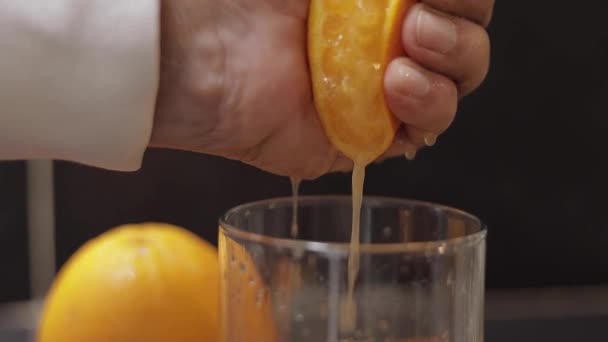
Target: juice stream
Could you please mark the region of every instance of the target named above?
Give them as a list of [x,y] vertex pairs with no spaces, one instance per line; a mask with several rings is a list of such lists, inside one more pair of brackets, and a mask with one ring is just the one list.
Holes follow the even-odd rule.
[[347,276],[348,280],[346,296],[343,303],[341,315],[341,331],[344,333],[352,332],[356,327],[357,308],[354,298],[354,289],[356,280],[360,267],[360,222],[366,164],[365,164],[356,161],[352,175],[352,227],[350,249],[347,270]]
[[297,238],[299,232],[298,217],[298,213],[299,191],[299,186],[302,180],[295,178],[291,178],[292,202],[292,213],[291,236],[293,238]]

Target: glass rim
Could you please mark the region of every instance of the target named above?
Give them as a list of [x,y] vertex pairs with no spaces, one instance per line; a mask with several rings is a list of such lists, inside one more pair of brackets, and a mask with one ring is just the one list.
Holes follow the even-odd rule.
[[[458,214],[479,224],[479,231],[454,238],[429,241],[422,241],[391,243],[360,243],[360,252],[368,254],[415,253],[427,253],[434,250],[444,251],[449,248],[460,248],[473,246],[485,240],[487,235],[487,228],[484,222],[475,215],[453,207],[433,202],[403,198],[371,195],[363,198],[364,204],[370,202],[400,204],[404,206],[419,205],[437,208]],[[219,219],[219,229],[226,232],[227,237],[235,237],[245,240],[275,247],[301,251],[309,251],[330,254],[346,255],[350,253],[350,242],[328,242],[296,239],[285,237],[276,237],[247,231],[243,229],[232,225],[227,222],[229,216],[237,212],[257,207],[284,204],[291,205],[293,198],[289,196],[282,196],[245,203],[228,209]],[[351,195],[306,195],[297,197],[300,205],[304,202],[313,202],[332,201],[336,202],[351,201]]]

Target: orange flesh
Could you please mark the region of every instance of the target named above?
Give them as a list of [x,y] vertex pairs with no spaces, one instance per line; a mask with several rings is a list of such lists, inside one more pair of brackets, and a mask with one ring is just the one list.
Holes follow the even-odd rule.
[[387,107],[384,95],[384,76],[388,62],[403,53],[400,41],[401,25],[407,9],[415,2],[411,0],[312,0],[309,21],[309,57],[315,103],[328,138],[337,149],[355,162],[361,164],[369,164],[383,154],[391,144],[399,124]]

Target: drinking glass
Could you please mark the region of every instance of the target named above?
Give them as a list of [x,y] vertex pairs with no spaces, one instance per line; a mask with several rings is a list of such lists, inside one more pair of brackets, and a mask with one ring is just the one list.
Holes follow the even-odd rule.
[[[360,267],[353,296],[354,306],[350,313],[344,310],[347,299],[347,270],[352,214],[351,198],[347,196],[325,196],[321,197],[301,197],[298,202],[296,231],[292,230],[293,207],[291,198],[272,199],[239,206],[230,210],[221,218],[219,238],[222,300],[222,342],[405,342],[483,342],[486,229],[479,219],[459,210],[431,203],[394,198],[364,197],[361,214]],[[344,327],[349,319],[354,318],[354,329]]]

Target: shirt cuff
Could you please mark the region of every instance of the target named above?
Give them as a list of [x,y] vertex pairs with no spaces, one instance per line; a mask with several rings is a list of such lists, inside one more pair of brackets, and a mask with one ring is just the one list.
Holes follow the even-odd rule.
[[91,0],[87,1],[71,0],[40,1],[36,0],[0,0],[0,49],[3,53],[0,64],[0,159],[51,159],[66,160],[112,170],[131,171],[140,168],[144,153],[148,145],[152,128],[159,76],[159,13],[160,9],[159,0],[137,0],[121,1]]

